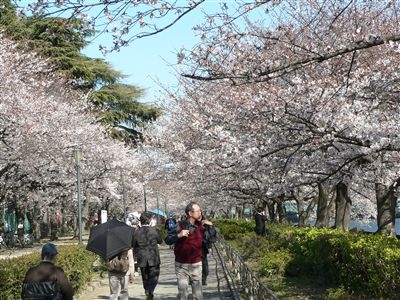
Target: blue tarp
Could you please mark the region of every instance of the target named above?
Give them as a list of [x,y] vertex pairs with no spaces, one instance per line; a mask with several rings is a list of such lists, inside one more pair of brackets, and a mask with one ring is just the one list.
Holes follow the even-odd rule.
[[163,211],[159,209],[152,209],[154,210],[149,210],[148,212],[153,214],[162,216],[166,217],[166,213]]

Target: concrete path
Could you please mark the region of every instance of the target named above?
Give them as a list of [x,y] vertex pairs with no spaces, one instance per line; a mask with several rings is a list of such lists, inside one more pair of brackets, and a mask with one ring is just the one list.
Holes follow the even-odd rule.
[[[177,295],[177,286],[174,263],[174,252],[166,245],[164,244],[160,246],[161,266],[161,271],[159,281],[155,291],[155,299],[169,300],[176,299]],[[203,287],[203,292],[204,300],[230,299],[234,299],[231,295],[229,288],[228,282],[223,271],[222,266],[214,249],[213,253],[208,255],[210,273],[207,281],[208,285]],[[109,299],[109,291],[107,274],[105,272],[104,279],[94,280],[82,294],[75,297],[76,300],[86,300]],[[134,283],[129,285],[129,300],[146,299],[142,284],[141,275],[135,278]],[[188,299],[192,299],[191,293]]]

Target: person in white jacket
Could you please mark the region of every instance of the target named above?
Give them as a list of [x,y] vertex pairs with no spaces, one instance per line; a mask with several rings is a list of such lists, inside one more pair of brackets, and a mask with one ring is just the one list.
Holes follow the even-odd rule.
[[[125,280],[131,284],[133,283],[135,274],[135,264],[133,252],[133,249],[129,249],[128,252],[129,269],[126,274]],[[134,224],[129,220],[128,221],[127,219],[126,224],[135,228]]]
[[133,250],[129,248],[128,253],[129,269],[127,273],[126,272],[126,276],[125,280],[131,284],[132,284],[134,280],[134,276],[135,270],[134,261]]

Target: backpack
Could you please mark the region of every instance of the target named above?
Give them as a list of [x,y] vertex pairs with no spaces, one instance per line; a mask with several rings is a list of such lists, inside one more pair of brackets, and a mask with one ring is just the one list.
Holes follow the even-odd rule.
[[57,283],[54,281],[41,281],[43,282],[38,282],[24,283],[22,290],[22,299],[25,300],[61,300],[62,296],[59,290]]
[[169,218],[167,221],[167,226],[169,231],[174,230],[176,226],[176,224],[172,218]]
[[129,270],[129,264],[128,253],[126,250],[118,255],[110,259],[107,264],[108,270],[108,271],[118,273],[124,274],[125,273]]

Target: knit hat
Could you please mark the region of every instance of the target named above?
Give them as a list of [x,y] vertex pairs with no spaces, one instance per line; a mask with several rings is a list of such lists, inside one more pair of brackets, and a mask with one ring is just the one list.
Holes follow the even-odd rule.
[[51,243],[46,243],[42,248],[42,257],[53,257],[57,255],[58,254],[57,249],[55,245]]

